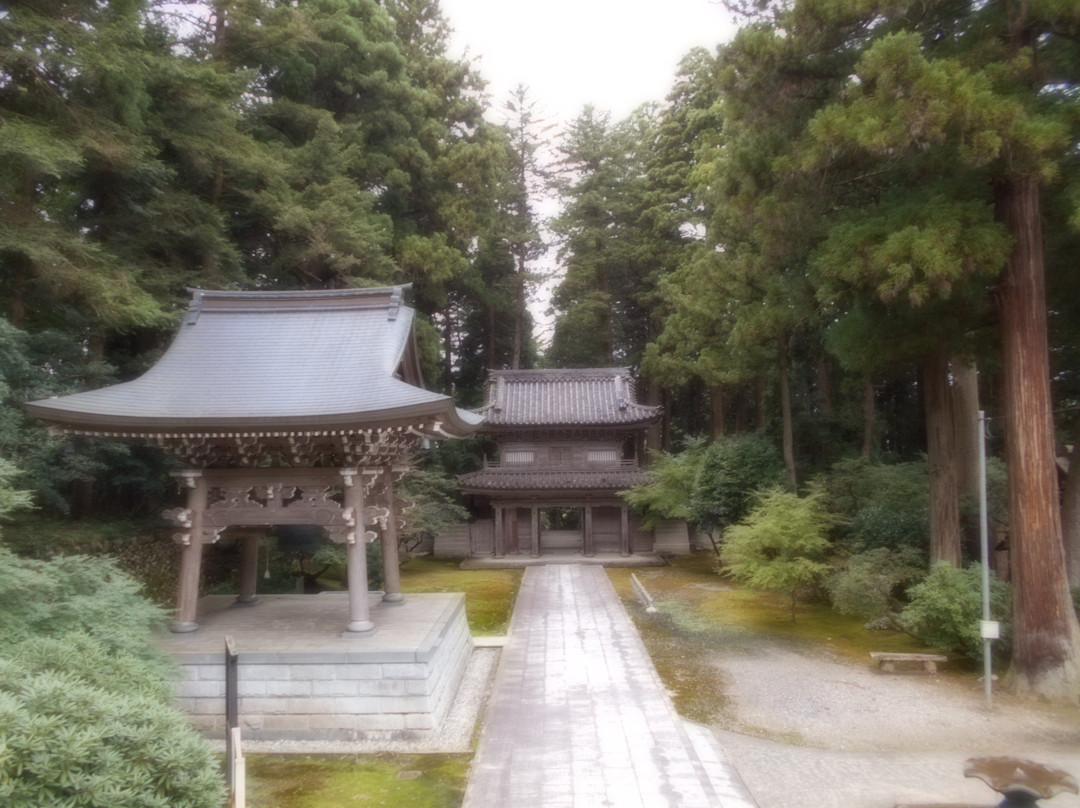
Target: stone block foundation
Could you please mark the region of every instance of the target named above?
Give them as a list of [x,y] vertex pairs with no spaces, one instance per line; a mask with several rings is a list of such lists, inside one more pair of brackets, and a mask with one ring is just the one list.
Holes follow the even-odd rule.
[[347,621],[347,598],[335,593],[320,595],[265,596],[254,606],[234,606],[231,597],[215,596],[200,600],[199,630],[190,635],[161,636],[159,644],[176,658],[182,672],[176,684],[177,704],[189,714],[194,725],[205,733],[223,734],[225,722],[224,636],[231,635],[239,657],[239,712],[243,738],[253,740],[336,740],[420,738],[438,729],[460,684],[472,647],[461,594],[408,595],[401,603],[385,603],[372,594],[371,615],[376,628],[365,635],[342,637],[342,629]]

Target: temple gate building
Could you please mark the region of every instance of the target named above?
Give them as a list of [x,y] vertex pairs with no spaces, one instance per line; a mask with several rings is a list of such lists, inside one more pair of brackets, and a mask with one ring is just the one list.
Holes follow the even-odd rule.
[[638,403],[633,378],[628,368],[594,368],[590,369],[491,371],[481,431],[496,439],[498,458],[485,460],[484,469],[460,477],[462,491],[471,496],[477,518],[440,538],[435,547],[436,555],[487,556],[497,559],[539,558],[556,555],[578,555],[584,558],[689,552],[687,528],[684,522],[664,522],[654,531],[643,530],[618,492],[648,481],[639,461],[644,431],[661,416],[661,408]]

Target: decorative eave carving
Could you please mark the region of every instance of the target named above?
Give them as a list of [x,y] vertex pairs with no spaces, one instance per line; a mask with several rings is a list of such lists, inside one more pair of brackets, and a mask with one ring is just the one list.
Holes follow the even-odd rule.
[[328,468],[381,466],[396,463],[407,457],[425,438],[444,436],[441,422],[433,420],[424,423],[364,429],[230,432],[225,431],[187,432],[114,432],[54,427],[57,432],[75,436],[116,439],[146,443],[157,447],[176,458],[186,466],[198,469],[281,467],[317,467]]
[[[363,528],[378,526],[385,528],[392,512],[383,500],[390,481],[407,472],[407,466],[398,464],[366,468],[275,468],[242,470],[215,469],[176,472],[175,476],[187,484],[194,484],[195,477],[204,476],[207,486],[207,504],[202,520],[202,532],[199,540],[206,544],[216,542],[225,529],[238,526],[267,526],[283,524],[315,525],[326,528],[332,541],[351,544],[360,538],[367,542],[375,541],[378,533]],[[180,544],[190,544],[192,540],[193,514],[188,508],[173,508],[162,514],[181,530],[173,538]],[[365,488],[364,507],[360,513],[344,505],[344,489],[356,485]]]

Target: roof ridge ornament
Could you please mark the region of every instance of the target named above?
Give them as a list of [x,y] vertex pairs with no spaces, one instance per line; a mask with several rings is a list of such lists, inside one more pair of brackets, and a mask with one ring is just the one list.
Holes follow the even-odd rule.
[[391,294],[387,309],[387,320],[391,322],[396,321],[401,306],[403,302],[403,297],[405,286],[396,286]]
[[203,292],[200,290],[194,290],[188,311],[185,316],[184,321],[184,325],[196,325],[203,308]]

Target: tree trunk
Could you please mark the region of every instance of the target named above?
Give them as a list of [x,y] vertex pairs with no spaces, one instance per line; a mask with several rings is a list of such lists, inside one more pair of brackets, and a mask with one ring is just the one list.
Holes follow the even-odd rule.
[[524,255],[520,254],[516,257],[517,263],[517,271],[514,279],[516,287],[515,296],[511,366],[513,370],[520,369],[523,339],[523,325],[526,311],[525,274],[526,268]]
[[710,419],[710,440],[715,440],[719,437],[725,434],[725,412],[724,389],[724,384],[719,382],[709,387]]
[[[660,420],[650,423],[646,430],[645,439],[644,453],[639,454],[639,462],[649,461],[649,452],[664,450],[666,447],[664,441],[664,421],[668,409],[664,407],[662,411],[664,414]],[[644,395],[646,404],[650,406],[662,405],[663,401],[662,391],[657,383],[651,382],[645,386]]]
[[792,417],[786,352],[782,351],[780,360],[779,379],[782,419],[782,431],[783,457],[789,483],[793,491],[797,489],[797,480],[794,453],[794,447]]
[[862,409],[864,425],[862,445],[860,452],[860,456],[865,459],[871,458],[874,446],[874,432],[876,404],[874,383],[872,379],[867,379],[864,384],[862,396]]
[[924,398],[926,410],[927,451],[930,481],[930,563],[934,564],[943,561],[955,567],[961,566],[961,546],[952,398],[949,384],[948,361],[943,353],[936,352],[925,360],[923,367]]
[[1010,175],[997,187],[997,215],[1014,238],[1014,247],[996,289],[1001,332],[1006,450],[1008,476],[1012,581],[1014,585],[1014,648],[1011,675],[1017,690],[1042,696],[1080,701],[1080,632],[1066,580],[1056,472],[1051,401],[1039,180],[1035,175]]
[[1062,498],[1062,523],[1068,583],[1070,587],[1080,587],[1080,419],[1074,428],[1073,443],[1069,456],[1069,467]]
[[767,421],[765,405],[766,389],[766,380],[764,376],[758,376],[755,381],[754,407],[755,419],[755,428],[758,430],[764,430]]
[[816,361],[817,391],[820,411],[825,416],[832,416],[834,411],[833,395],[831,375],[827,357],[823,354],[818,354]]
[[962,506],[961,513],[961,528],[962,540],[970,558],[979,558],[980,534],[977,513],[977,506],[979,495],[979,443],[982,439],[978,424],[979,401],[978,372],[975,365],[960,358],[954,358],[951,363],[953,412],[956,443],[957,488]]

